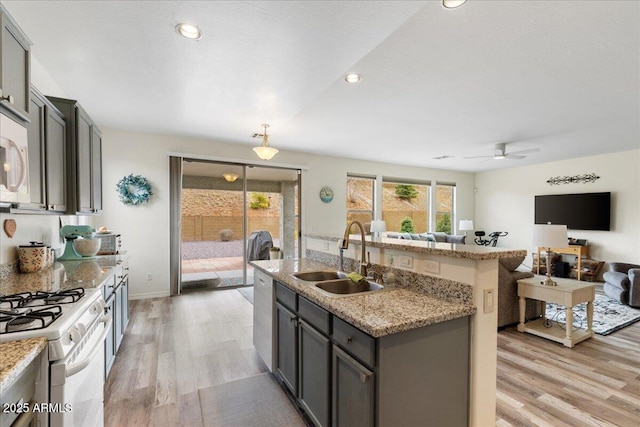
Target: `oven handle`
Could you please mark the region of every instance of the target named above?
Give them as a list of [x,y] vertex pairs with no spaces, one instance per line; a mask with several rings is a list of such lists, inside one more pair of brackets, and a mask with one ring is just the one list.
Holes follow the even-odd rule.
[[113,321],[112,317],[109,315],[105,315],[101,317],[100,322],[105,324],[104,329],[97,343],[84,360],[74,364],[70,365],[66,368],[66,378],[70,377],[81,371],[88,366],[94,357],[97,352],[104,349],[102,346],[110,330],[111,325]]

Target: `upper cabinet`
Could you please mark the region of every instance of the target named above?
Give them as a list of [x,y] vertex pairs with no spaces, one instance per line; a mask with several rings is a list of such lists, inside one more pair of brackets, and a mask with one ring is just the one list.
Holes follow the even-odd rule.
[[53,104],[36,89],[32,86],[30,101],[29,123],[27,124],[29,161],[30,205],[19,205],[20,209],[45,210],[54,213],[63,213],[67,212],[66,143],[66,123],[63,115]]
[[52,97],[48,97],[49,101],[61,112],[65,118],[67,126],[66,131],[67,162],[68,166],[67,184],[69,206],[67,210],[69,213],[82,214],[99,214],[102,210],[102,172],[101,168],[102,158],[102,141],[101,132],[80,104],[75,100]]
[[30,95],[30,49],[31,43],[24,33],[18,27],[0,3],[0,109],[8,110],[24,121],[29,121]]

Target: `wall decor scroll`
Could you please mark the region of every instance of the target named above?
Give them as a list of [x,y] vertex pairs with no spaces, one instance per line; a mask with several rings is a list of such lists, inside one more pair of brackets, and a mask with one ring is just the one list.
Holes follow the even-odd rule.
[[556,185],[574,183],[592,183],[601,178],[594,173],[590,173],[592,174],[588,174],[569,176],[564,176],[552,177],[546,181],[549,185]]

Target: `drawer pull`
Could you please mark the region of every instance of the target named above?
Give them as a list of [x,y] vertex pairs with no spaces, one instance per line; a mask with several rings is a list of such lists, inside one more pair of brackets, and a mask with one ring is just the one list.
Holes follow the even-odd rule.
[[8,103],[13,105],[15,100],[14,101],[14,97],[11,95],[7,95],[9,96],[4,96],[0,98],[0,101],[6,101],[10,102]]
[[352,337],[347,337],[347,342],[348,344],[352,343]]

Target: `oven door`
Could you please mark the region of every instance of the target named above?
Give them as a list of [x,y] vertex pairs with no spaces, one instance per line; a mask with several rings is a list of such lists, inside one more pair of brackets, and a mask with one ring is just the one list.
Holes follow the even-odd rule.
[[104,342],[112,323],[112,318],[108,314],[99,317],[88,330],[75,351],[61,360],[51,363],[50,427],[82,427],[103,426],[104,413],[103,408],[104,372]]

